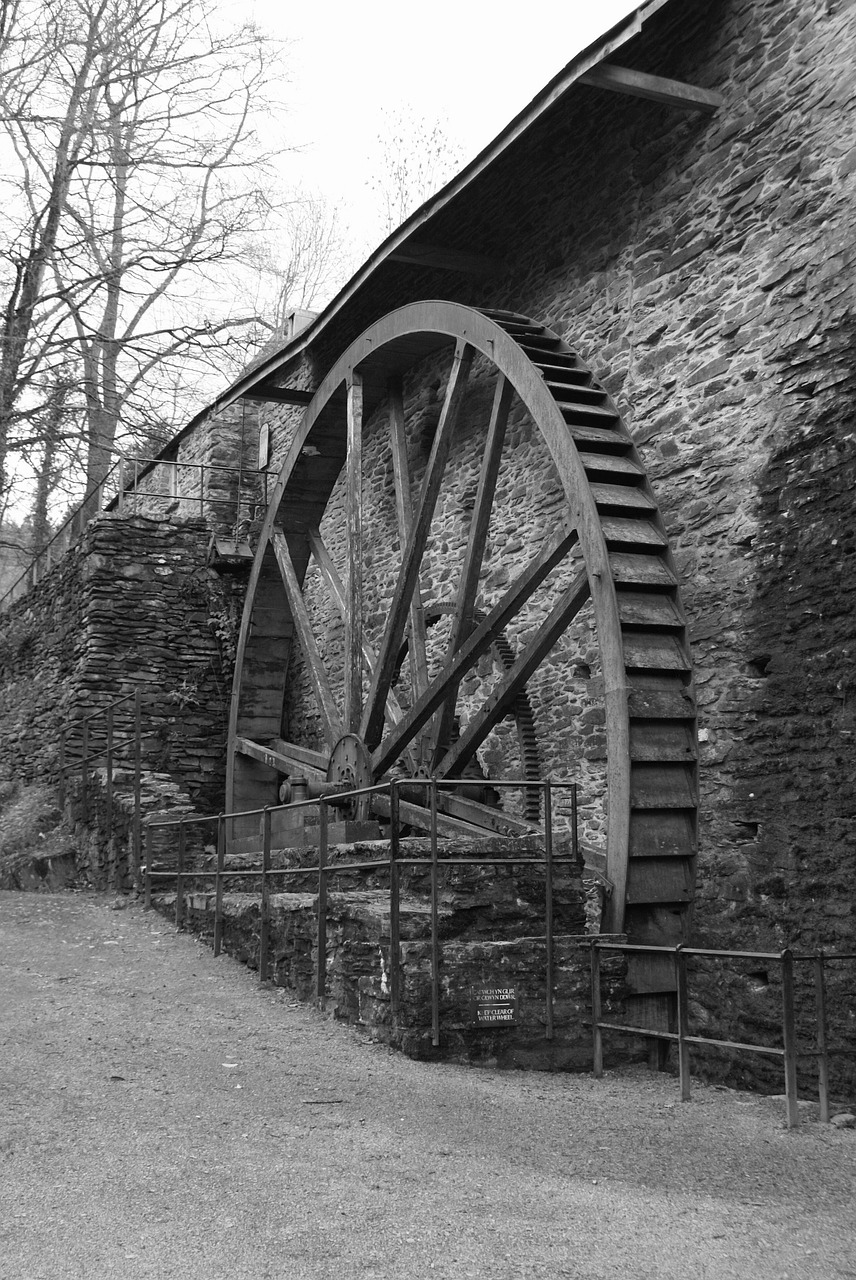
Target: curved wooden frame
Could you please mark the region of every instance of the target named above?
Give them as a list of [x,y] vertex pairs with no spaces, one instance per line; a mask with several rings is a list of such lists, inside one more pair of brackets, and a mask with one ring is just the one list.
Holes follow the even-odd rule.
[[[341,355],[319,386],[292,443],[272,492],[250,579],[238,647],[230,726],[228,808],[236,806],[235,757],[280,769],[284,759],[259,742],[275,740],[279,731],[245,701],[249,670],[266,668],[282,677],[292,630],[307,639],[299,589],[309,559],[311,531],[317,529],[337,476],[347,467],[349,536],[359,545],[359,449],[363,417],[378,396],[393,393],[392,455],[400,451],[403,434],[394,390],[403,370],[438,346],[455,343],[455,356],[426,481],[443,473],[442,451],[452,437],[442,423],[451,420],[475,352],[490,360],[499,373],[495,408],[514,391],[538,427],[560,479],[574,532],[539,556],[556,564],[575,536],[583,554],[586,576],[575,607],[590,594],[601,656],[607,747],[608,815],[606,874],[613,887],[603,923],[607,931],[620,931],[634,912],[633,933],[653,941],[678,941],[685,933],[691,899],[696,837],[696,762],[694,706],[686,626],[665,530],[637,452],[610,399],[563,341],[540,325],[514,313],[487,313],[449,302],[419,302],[397,310],[374,324]],[[411,616],[421,548],[434,506],[428,500],[415,515],[399,507],[399,524],[406,541],[391,620],[375,663],[368,706],[361,715],[360,563],[355,555],[346,584],[338,583],[316,553],[329,588],[340,593],[348,627],[345,714],[341,722],[320,669],[310,670],[330,745],[339,732],[359,730],[373,754],[376,776],[385,772],[417,718],[423,724],[450,700],[424,686],[410,711],[384,737],[393,662],[409,617],[417,633],[418,617]],[[280,619],[254,617],[255,600],[264,576],[279,571],[289,605]],[[310,773],[321,770],[324,756],[299,747],[300,761]],[[461,653],[482,629],[459,617]],[[572,602],[555,627],[560,635],[575,610]],[[484,625],[495,626],[497,609]]]

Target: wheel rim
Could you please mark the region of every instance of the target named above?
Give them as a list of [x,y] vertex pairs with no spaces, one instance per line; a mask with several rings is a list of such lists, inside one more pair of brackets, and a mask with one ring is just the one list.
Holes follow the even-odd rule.
[[[636,937],[678,940],[685,932],[692,890],[696,821],[695,723],[690,658],[677,581],[662,520],[633,443],[608,395],[568,346],[546,327],[512,312],[483,312],[442,301],[404,307],[371,326],[335,363],[317,390],[280,471],[260,535],[238,647],[229,747],[229,809],[263,803],[275,780],[269,743],[280,744],[284,668],[292,644],[299,645],[310,674],[326,745],[321,751],[290,743],[294,766],[323,773],[328,752],[345,733],[357,733],[370,751],[375,779],[386,775],[403,753],[428,735],[438,776],[454,777],[475,754],[513,694],[525,690],[527,665],[539,663],[587,600],[594,616],[603,682],[608,788],[607,874],[614,887],[604,923],[609,931],[631,926]],[[427,679],[416,586],[466,387],[475,359],[494,370],[496,387],[458,592],[451,650],[438,682]],[[534,548],[531,561],[478,624],[476,593],[510,405],[519,400],[538,430],[562,489],[568,526],[549,547]],[[362,548],[362,426],[384,399],[389,402],[390,438],[402,553],[386,624],[377,644],[361,630],[363,567],[360,554],[350,554],[347,571],[340,576],[319,531],[334,486],[344,472],[348,546]],[[486,652],[484,630],[500,630],[532,596],[531,581],[541,582],[578,542],[584,567],[549,613],[545,632],[520,648],[515,679],[508,671],[494,700],[450,745],[449,718],[468,657]],[[447,345],[455,350],[419,501],[410,513],[403,509],[407,484],[401,380],[410,368]],[[311,558],[345,619],[344,697],[336,702],[300,594]],[[395,665],[406,636],[415,674],[410,706],[395,708]]]

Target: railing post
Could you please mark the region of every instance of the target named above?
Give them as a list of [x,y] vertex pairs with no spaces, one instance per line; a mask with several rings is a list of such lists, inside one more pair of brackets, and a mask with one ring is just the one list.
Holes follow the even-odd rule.
[[798,1127],[799,1121],[796,1068],[796,1040],[794,998],[793,957],[792,951],[787,948],[781,954],[782,976],[783,1030],[785,1087],[788,1128]]
[[118,891],[121,885],[118,854],[113,842],[113,708],[111,703],[106,712],[106,778],[105,782],[106,802],[106,828],[109,856],[113,863],[113,878],[114,888]]
[[219,956],[221,951],[223,931],[223,876],[225,860],[225,815],[221,812],[218,816],[215,891],[215,905],[214,938],[213,948],[215,957]]
[[602,1031],[600,1025],[602,1018],[601,994],[600,955],[597,939],[593,938],[591,942],[591,995],[592,1017],[593,1057],[593,1073],[596,1078],[601,1078],[603,1074],[603,1048]]
[[265,807],[262,820],[263,842],[261,908],[259,966],[260,983],[267,981],[269,969],[270,890],[269,874],[271,869],[271,813],[269,807]]
[[133,514],[136,515],[138,511],[138,459],[134,458],[134,465],[133,488]]
[[185,856],[185,823],[183,818],[179,820],[176,878],[175,925],[177,929],[182,926],[184,913],[184,900],[183,896],[184,890],[183,879]]
[[691,1096],[691,1086],[689,1048],[686,1039],[689,1033],[687,969],[687,959],[683,949],[684,944],[678,944],[675,951],[678,1050],[681,1101],[689,1101]]
[[200,518],[204,518],[204,486],[205,466],[204,463],[200,465],[200,479],[199,502],[199,510]]
[[316,946],[316,997],[319,1007],[324,1008],[326,985],[327,921],[327,868],[328,846],[328,803],[322,796],[319,802],[318,894],[317,901]]
[[579,864],[579,840],[578,817],[578,788],[575,782],[571,789],[571,802],[572,842],[572,852],[575,863]]
[[141,840],[141,691],[139,685],[135,688],[134,709],[134,796],[133,843],[134,875],[138,893],[140,888]]
[[145,887],[144,910],[151,910],[151,903],[152,883],[151,879],[153,848],[153,829],[151,825],[147,823],[145,835]]
[[551,1042],[554,1037],[554,941],[553,918],[553,851],[552,790],[550,781],[546,780],[543,785],[544,820],[545,840],[545,942],[546,996],[546,1039]]
[[437,821],[438,814],[436,777],[432,776],[430,783],[430,815],[431,865],[431,983],[432,1005],[432,1045],[436,1048],[440,1043],[439,997],[440,993],[438,907],[439,883]]
[[822,948],[814,959],[817,1029],[818,1092],[819,1100],[819,1118],[822,1123],[829,1123],[829,1074],[826,1007],[825,955]]
[[400,871],[398,864],[400,849],[399,786],[397,779],[390,782],[390,922],[389,967],[390,999],[393,1028],[397,1031],[400,1007]]

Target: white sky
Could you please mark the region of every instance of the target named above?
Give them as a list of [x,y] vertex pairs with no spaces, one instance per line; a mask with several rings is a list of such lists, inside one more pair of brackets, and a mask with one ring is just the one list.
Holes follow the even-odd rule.
[[302,154],[286,159],[285,178],[322,192],[332,202],[342,201],[353,237],[370,251],[382,237],[374,219],[375,201],[368,186],[383,110],[403,108],[442,124],[449,138],[463,146],[464,162],[479,152],[573,56],[638,5],[636,0],[434,0],[416,4],[403,0],[304,0],[296,5],[278,0],[251,0],[258,23],[273,35],[289,42],[290,83],[282,89],[288,107],[288,141],[303,144]]

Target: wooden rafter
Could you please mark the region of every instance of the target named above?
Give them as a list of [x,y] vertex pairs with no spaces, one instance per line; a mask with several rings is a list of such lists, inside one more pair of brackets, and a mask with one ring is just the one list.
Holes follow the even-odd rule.
[[578,83],[656,101],[680,108],[711,114],[723,105],[724,100],[721,94],[677,81],[609,63],[601,63],[586,72],[579,78]]
[[[389,428],[399,534],[401,546],[406,546],[412,530],[413,520],[409,470],[406,447],[402,380],[396,377],[389,382],[390,408]],[[423,692],[428,682],[426,625],[420,584],[417,577],[410,608],[410,631],[408,639],[414,687],[417,696]]]
[[331,747],[343,736],[342,725],[325,669],[316,645],[307,609],[303,599],[286,538],[282,530],[276,526],[272,534],[272,543],[277,563],[281,574],[289,608],[303,653],[306,660],[318,704],[325,739]]
[[392,684],[400,647],[449,453],[453,434],[475,352],[473,347],[460,338],[456,346],[444,400],[427,467],[419,507],[403,556],[375,673],[361,727],[361,736],[370,750],[377,746],[382,733],[386,696]]

